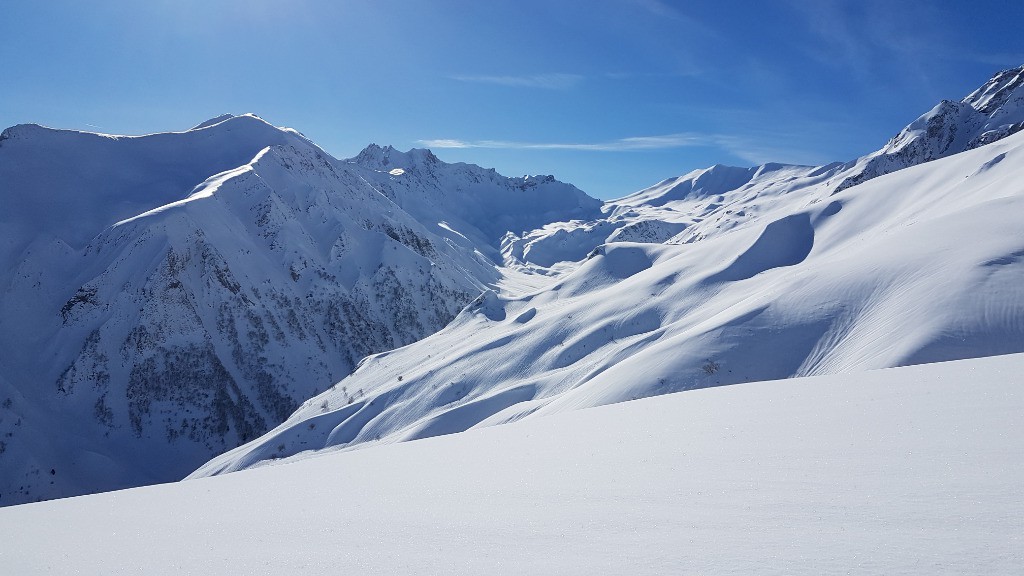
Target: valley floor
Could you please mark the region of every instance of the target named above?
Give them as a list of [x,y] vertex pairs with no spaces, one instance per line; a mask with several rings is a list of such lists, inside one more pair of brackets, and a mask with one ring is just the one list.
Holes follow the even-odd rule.
[[1022,574],[1024,566],[1024,354],[858,373],[747,384],[692,391],[567,413],[453,435],[333,454],[211,478],[0,509],[0,571],[11,574],[656,574]]

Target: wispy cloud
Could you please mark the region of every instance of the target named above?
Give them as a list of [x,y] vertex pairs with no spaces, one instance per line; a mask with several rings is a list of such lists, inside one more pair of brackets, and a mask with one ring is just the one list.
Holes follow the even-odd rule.
[[833,160],[823,156],[820,152],[810,151],[800,146],[789,146],[787,141],[783,139],[770,137],[761,139],[748,136],[718,135],[713,138],[714,146],[754,165],[758,165],[774,162],[786,164],[821,165]]
[[666,135],[644,136],[631,137],[601,142],[585,143],[528,142],[497,140],[477,140],[473,141],[450,139],[419,140],[418,143],[430,148],[477,148],[500,149],[537,150],[620,151],[663,149],[714,144],[704,135],[693,133],[677,133]]
[[640,136],[590,143],[548,142],[532,142],[497,140],[429,139],[416,141],[419,145],[435,149],[494,149],[517,150],[554,150],[608,152],[620,152],[671,149],[693,147],[706,147],[719,149],[735,157],[756,165],[772,162],[803,164],[822,164],[828,161],[817,153],[798,147],[788,147],[784,138],[779,135],[759,137],[749,135],[715,134],[686,132],[663,135]]
[[662,0],[633,0],[633,3],[655,16],[685,23],[694,29],[706,33],[711,33],[710,28],[689,16],[680,8]]
[[513,87],[520,87],[559,90],[569,89],[581,83],[584,79],[583,75],[556,73],[517,76],[513,75],[459,75],[450,77],[456,81],[466,82],[492,84]]

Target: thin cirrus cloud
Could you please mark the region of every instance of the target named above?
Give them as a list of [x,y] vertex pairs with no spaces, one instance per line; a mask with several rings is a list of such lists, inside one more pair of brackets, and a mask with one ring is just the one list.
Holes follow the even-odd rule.
[[513,87],[539,88],[543,89],[562,90],[572,88],[584,80],[583,76],[574,74],[553,73],[545,74],[517,76],[513,75],[480,75],[476,76],[468,75],[451,76],[452,79],[463,82],[490,84]]
[[597,143],[547,143],[492,140],[479,140],[473,141],[450,139],[419,140],[418,143],[429,148],[477,148],[500,149],[539,150],[619,151],[663,149],[713,144],[713,140],[704,135],[693,133],[679,133],[667,135],[631,137]]
[[664,135],[632,137],[593,143],[546,143],[496,140],[475,140],[443,139],[417,140],[418,145],[436,149],[475,149],[538,150],[551,150],[617,152],[668,149],[690,147],[713,147],[724,151],[747,162],[757,165],[769,162],[780,162],[807,165],[820,165],[828,160],[817,153],[801,147],[789,148],[778,138],[760,138],[736,135],[695,133],[690,132]]

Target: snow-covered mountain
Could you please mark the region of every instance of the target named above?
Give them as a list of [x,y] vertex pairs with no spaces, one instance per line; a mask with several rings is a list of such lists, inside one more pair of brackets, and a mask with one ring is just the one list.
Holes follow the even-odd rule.
[[[502,221],[494,217],[520,198],[520,210],[508,224],[538,226],[549,219],[593,215],[601,204],[573,187],[550,179],[507,178],[475,166],[441,164],[427,151],[400,153],[371,146],[351,162],[332,158],[294,130],[276,128],[253,115],[218,117],[185,132],[126,137],[19,126],[4,131],[0,148],[0,304],[0,505],[179,479],[216,454],[253,439],[286,418],[305,399],[346,376],[365,355],[401,346],[441,329],[482,290],[498,281],[497,243],[482,244],[480,237]],[[441,219],[411,198],[438,199],[455,190],[472,210]],[[402,159],[403,172],[371,163],[374,157]]]
[[748,169],[714,165],[604,204],[549,176],[508,178],[473,165],[443,163],[426,150],[403,151],[372,145],[350,160],[334,159],[294,130],[276,128],[251,115],[218,117],[181,133],[123,137],[17,126],[2,133],[0,153],[0,247],[0,505],[181,478],[215,453],[249,442],[206,463],[194,475],[218,474],[294,457],[309,450],[341,450],[433,436],[574,409],[695,388],[1024,351],[1024,234],[1017,220],[1024,206],[1023,68],[1002,72],[958,104],[944,103],[904,129],[882,149],[857,160],[814,167],[768,164]]
[[[258,440],[218,457],[195,473],[200,476],[242,469],[313,450],[343,449],[429,437],[565,411],[683,390],[750,381],[854,371],[1024,351],[1024,180],[1024,133],[1002,130],[1004,137],[978,147],[975,135],[931,153],[900,153],[901,169],[871,171],[893,150],[933,150],[934,134],[918,128],[920,119],[879,152],[850,163],[811,167],[771,164],[749,169],[717,166],[670,180],[602,207],[603,218],[550,224],[526,234],[506,234],[501,247],[508,271],[553,275],[549,285],[521,295],[485,292],[442,331],[406,347],[368,357],[351,376],[303,405],[285,423]],[[956,133],[988,135],[1016,122],[1022,109],[1021,69],[1002,73],[964,101],[974,112],[960,119]],[[991,120],[979,125],[977,113]],[[363,391],[353,402],[351,390]]]

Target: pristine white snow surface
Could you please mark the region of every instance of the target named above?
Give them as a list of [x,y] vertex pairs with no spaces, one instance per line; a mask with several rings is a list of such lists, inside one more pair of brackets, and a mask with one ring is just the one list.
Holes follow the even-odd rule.
[[1024,566],[1024,354],[865,372],[736,385],[672,394],[443,437],[339,453],[224,476],[0,509],[0,567],[8,574],[656,574],[759,574],[1020,575]]

